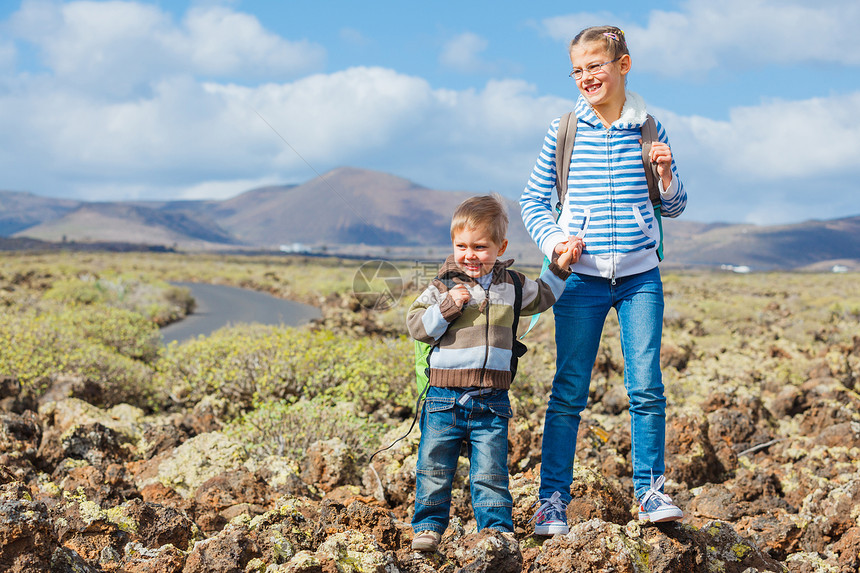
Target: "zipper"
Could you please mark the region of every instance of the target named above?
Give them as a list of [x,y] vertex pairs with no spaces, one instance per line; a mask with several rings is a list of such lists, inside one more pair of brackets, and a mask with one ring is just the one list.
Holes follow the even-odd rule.
[[617,248],[616,241],[616,228],[615,203],[613,193],[613,174],[611,148],[610,142],[611,136],[611,131],[607,129],[606,136],[607,171],[609,184],[608,197],[610,208],[610,237],[611,277],[610,275],[612,287],[616,285],[617,262],[616,255]]
[[485,288],[485,310],[486,316],[485,339],[485,354],[483,364],[481,370],[479,382],[479,386],[483,387],[486,368],[488,360],[489,350],[490,307],[489,298],[490,288],[489,286]]

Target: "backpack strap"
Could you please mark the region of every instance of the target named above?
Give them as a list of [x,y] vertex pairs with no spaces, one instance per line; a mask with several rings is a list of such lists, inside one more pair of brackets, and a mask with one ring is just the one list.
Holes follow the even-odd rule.
[[508,268],[508,272],[514,285],[515,291],[514,314],[513,323],[512,327],[515,334],[517,329],[522,305],[523,287],[518,274]]
[[576,135],[577,118],[574,112],[568,112],[560,118],[557,135],[556,150],[555,156],[557,180],[556,185],[558,197],[558,202],[556,206],[557,215],[561,213],[565,200],[567,192],[568,176],[570,168],[571,157]]
[[655,120],[649,113],[641,128],[642,148],[642,157],[649,193],[649,197],[653,207],[654,217],[658,226],[660,234],[660,239],[657,246],[657,252],[658,260],[662,261],[664,257],[663,250],[663,234],[661,210],[662,201],[659,189],[658,182],[660,178],[657,169],[657,164],[650,161],[650,153],[653,143],[658,140],[658,134]]
[[516,374],[518,360],[527,350],[527,346],[517,338],[517,332],[522,305],[523,291],[523,286],[517,273],[509,269],[508,272],[514,285],[515,291],[514,316],[512,326],[512,343],[511,366],[512,382]]
[[655,120],[649,113],[641,128],[642,144],[642,158],[649,191],[649,197],[652,203],[655,207],[661,204],[661,198],[658,185],[659,177],[656,164],[651,162],[650,157],[650,153],[653,143],[658,140],[658,135]]

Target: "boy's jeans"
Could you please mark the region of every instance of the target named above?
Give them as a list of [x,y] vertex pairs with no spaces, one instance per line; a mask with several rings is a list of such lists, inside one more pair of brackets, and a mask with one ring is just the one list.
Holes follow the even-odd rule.
[[640,498],[649,487],[652,473],[655,478],[664,473],[665,427],[665,399],[659,360],[664,306],[662,284],[658,268],[639,274],[616,279],[615,286],[606,278],[574,274],[568,278],[565,291],[554,307],[557,353],[556,372],[545,420],[542,448],[540,499],[548,498],[557,490],[565,503],[569,503],[572,472],[580,414],[587,404],[592,368],[595,362],[604,322],[610,308],[616,308],[620,329],[620,339],[624,362],[624,381],[630,404],[632,443],[633,477],[636,499]]
[[432,530],[442,534],[448,526],[451,501],[452,483],[462,442],[467,442],[470,462],[470,488],[472,503],[478,529],[492,528],[504,531],[513,531],[512,516],[512,497],[508,488],[509,478],[507,461],[508,443],[508,421],[512,414],[507,390],[499,390],[469,399],[463,404],[458,402],[466,389],[430,387],[422,410],[420,425],[422,433],[418,452],[415,511],[412,522],[414,532]]

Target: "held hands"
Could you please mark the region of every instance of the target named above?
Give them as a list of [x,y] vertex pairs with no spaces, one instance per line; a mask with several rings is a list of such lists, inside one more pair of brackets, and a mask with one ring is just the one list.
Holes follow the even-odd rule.
[[556,263],[562,268],[567,270],[570,266],[578,261],[584,247],[584,243],[582,239],[572,235],[567,242],[557,244],[554,249],[554,258]]
[[453,300],[460,310],[471,299],[471,295],[468,289],[468,287],[462,284],[459,284],[447,291],[449,295]]
[[672,156],[671,150],[669,146],[663,142],[655,141],[652,145],[650,152],[650,161],[656,165],[657,173],[660,177],[662,181],[664,190],[668,188],[672,180],[672,172],[671,168]]

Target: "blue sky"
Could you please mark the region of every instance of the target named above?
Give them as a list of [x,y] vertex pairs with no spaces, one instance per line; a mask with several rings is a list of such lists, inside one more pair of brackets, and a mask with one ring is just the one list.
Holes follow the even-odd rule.
[[773,224],[860,215],[860,56],[855,35],[860,26],[860,3],[855,0],[794,1],[752,0],[582,3],[345,1],[195,0],[80,1],[12,0],[0,3],[0,189],[90,200],[226,198],[260,185],[304,182],[335,167],[347,165],[390,172],[431,188],[518,196],[527,180],[549,122],[571,108],[578,94],[569,74],[566,44],[583,27],[611,22],[625,29],[634,64],[627,86],[640,94],[666,127],[690,199],[685,219]]

